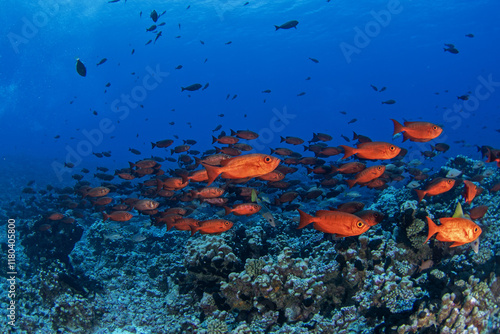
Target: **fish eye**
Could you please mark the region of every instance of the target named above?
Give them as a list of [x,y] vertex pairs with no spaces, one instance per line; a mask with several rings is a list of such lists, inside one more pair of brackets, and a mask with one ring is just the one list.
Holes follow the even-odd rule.
[[475,234],[476,233],[478,232],[478,228],[476,226],[474,229]]
[[360,228],[364,226],[363,222],[359,221],[357,223],[357,227]]
[[437,130],[437,126],[434,125],[433,128],[433,130]]
[[227,221],[223,223],[226,225],[229,225],[229,222]]
[[394,151],[395,150],[395,146],[391,145],[390,148],[390,150]]
[[450,185],[452,182],[451,178],[450,180],[447,181]]
[[381,170],[383,168],[380,166],[376,168],[379,170]]
[[266,156],[264,160],[266,163],[270,163],[271,162],[271,158],[268,156],[267,157]]

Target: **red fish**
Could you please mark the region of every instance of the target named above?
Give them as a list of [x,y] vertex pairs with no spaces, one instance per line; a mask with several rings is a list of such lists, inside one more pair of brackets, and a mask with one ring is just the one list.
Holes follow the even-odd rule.
[[401,149],[393,144],[385,142],[367,142],[358,144],[356,148],[349,147],[344,145],[340,145],[344,150],[344,155],[342,159],[345,159],[355,154],[356,154],[358,158],[376,160],[380,160],[391,159],[395,157],[400,153]]
[[190,226],[191,231],[191,235],[194,235],[198,230],[202,234],[218,234],[226,231],[230,229],[234,224],[230,221],[221,219],[214,219],[210,220],[199,222],[199,226]]
[[475,241],[479,237],[482,232],[481,228],[471,220],[464,217],[461,205],[458,203],[453,217],[447,218],[439,218],[441,225],[436,225],[428,216],[426,217],[429,229],[428,236],[424,244],[435,234],[437,233],[436,239],[440,241],[449,242],[455,242],[449,247],[455,247]]
[[255,153],[257,154],[250,154],[223,160],[221,162],[222,166],[220,167],[213,166],[203,163],[202,164],[207,171],[208,179],[208,185],[210,185],[221,173],[223,178],[234,179],[241,179],[249,177],[257,177],[272,172],[277,167],[280,162],[280,159],[269,155],[261,154]]
[[362,184],[367,183],[379,177],[383,174],[385,170],[385,166],[381,165],[375,165],[377,166],[372,166],[365,169],[357,174],[356,173],[355,179],[351,179],[345,181],[348,185],[350,189],[351,188],[356,184]]
[[115,211],[107,215],[105,212],[102,213],[103,217],[103,222],[109,219],[112,221],[124,222],[130,220],[133,216],[132,214],[126,211]]
[[483,217],[486,213],[488,211],[489,207],[485,205],[481,205],[470,209],[469,211],[469,215],[472,220],[475,220],[483,218]]
[[232,213],[235,215],[240,216],[244,215],[249,216],[254,214],[260,211],[262,207],[258,204],[254,203],[244,203],[236,205],[232,208],[225,206],[224,207],[225,211],[225,215],[230,215],[228,214]]
[[390,119],[394,122],[394,131],[393,136],[399,133],[403,132],[403,142],[408,139],[415,142],[427,142],[438,137],[442,132],[442,128],[432,123],[426,122],[404,122],[404,126],[394,119]]
[[316,217],[310,215],[298,209],[300,216],[300,222],[297,228],[301,229],[312,223],[315,229],[325,233],[335,234],[339,237],[346,237],[359,235],[367,231],[370,227],[370,225],[366,224],[361,218],[345,212],[320,210],[316,212]]
[[481,193],[482,189],[477,186],[472,182],[467,180],[463,180],[465,186],[464,189],[463,194],[462,194],[467,204],[471,204],[472,200],[476,197],[475,196]]
[[414,189],[417,194],[419,199],[419,204],[425,196],[433,196],[441,194],[448,191],[453,188],[455,184],[455,180],[454,179],[444,178],[437,178],[424,190]]

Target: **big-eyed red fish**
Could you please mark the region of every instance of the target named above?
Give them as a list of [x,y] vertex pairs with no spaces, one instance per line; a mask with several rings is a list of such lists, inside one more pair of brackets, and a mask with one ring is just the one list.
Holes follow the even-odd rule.
[[325,233],[335,234],[339,237],[346,237],[359,235],[367,231],[371,227],[364,220],[357,216],[347,213],[339,211],[334,211],[320,210],[316,212],[316,216],[312,216],[298,209],[300,216],[300,222],[297,228],[298,230],[312,223],[315,229]]
[[[441,225],[436,225],[428,216],[426,217],[429,229],[428,236],[424,244],[435,234],[437,233],[436,239],[440,241],[449,242],[454,242],[450,247],[456,247],[464,244],[473,242],[480,236],[482,232],[481,228],[470,219],[465,218],[460,203],[458,203],[453,217],[439,219]],[[476,248],[475,250],[477,254]]]
[[199,222],[197,226],[190,225],[191,235],[194,235],[198,230],[202,234],[218,234],[226,231],[230,229],[233,225],[231,221],[220,219],[213,219]]
[[358,158],[366,159],[377,160],[391,159],[395,157],[400,153],[401,149],[393,144],[385,142],[365,142],[357,145],[357,148],[349,147],[344,145],[340,145],[344,150],[344,155],[342,159],[345,159],[351,156],[356,154]]
[[434,179],[425,190],[414,189],[419,199],[419,204],[425,196],[433,196],[441,194],[448,191],[454,187],[455,183],[455,179],[445,178],[440,178],[442,177]]
[[426,122],[404,122],[404,126],[397,121],[391,118],[394,124],[394,131],[393,136],[399,133],[403,132],[403,142],[409,139],[410,141],[419,142],[427,142],[438,137],[442,132],[442,128],[432,123]]
[[202,162],[202,164],[207,171],[208,178],[208,182],[207,186],[211,184],[221,173],[223,178],[232,179],[241,179],[251,177],[257,177],[271,172],[277,167],[281,160],[275,157],[269,155],[256,153],[254,154],[250,154],[227,159],[221,161],[221,167],[212,166]]

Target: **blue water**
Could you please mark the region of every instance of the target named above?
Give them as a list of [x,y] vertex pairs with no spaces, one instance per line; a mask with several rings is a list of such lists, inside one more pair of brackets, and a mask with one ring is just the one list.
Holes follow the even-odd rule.
[[[479,77],[499,79],[495,48],[500,29],[496,23],[498,3],[493,1],[470,2],[466,1],[400,2],[371,1],[353,4],[349,1],[252,1],[248,4],[225,1],[207,1],[194,3],[178,2],[169,3],[132,1],[113,3],[102,1],[54,2],[36,4],[15,2],[5,5],[2,20],[3,24],[1,86],[2,105],[0,111],[3,147],[2,155],[10,160],[23,159],[38,161],[37,168],[50,171],[52,161],[64,162],[70,146],[75,151],[80,140],[87,140],[81,131],[97,129],[102,119],[110,119],[115,127],[91,148],[96,152],[112,150],[112,159],[105,160],[107,165],[133,159],[128,147],[139,149],[146,157],[152,153],[149,142],[171,137],[175,133],[182,139],[196,139],[199,143],[195,148],[201,151],[210,147],[209,131],[220,123],[227,132],[229,128],[258,130],[268,127],[273,116],[272,109],[286,110],[295,116],[268,146],[273,147],[281,134],[309,138],[313,132],[325,132],[334,135],[334,144],[345,143],[340,134],[351,136],[353,130],[377,140],[390,141],[393,123],[388,118],[429,121],[444,125],[446,140],[452,147],[449,153],[474,153],[475,149],[451,143],[456,140],[465,140],[468,145],[485,145],[499,139],[494,127],[498,120],[498,86],[471,111],[467,120],[455,111],[445,119],[445,108],[452,109],[457,97],[473,90],[480,84]],[[131,108],[128,117],[116,123],[122,113],[112,111],[111,104],[123,94],[130,94],[148,73],[147,67],[169,74],[138,103],[145,107]],[[152,9],[166,12],[158,22],[165,22],[161,36],[155,44],[143,45],[156,34],[144,31],[154,23],[148,16]],[[341,49],[342,42],[355,47],[356,32],[368,28],[370,36],[355,53],[346,56]],[[180,87],[198,83],[211,85],[204,91],[180,92]],[[293,19],[300,21],[296,29],[274,31],[274,27]],[[81,166],[101,165],[104,161],[92,156],[82,156]],[[75,72],[75,62],[78,57],[85,64],[88,72],[84,79]],[[443,51],[443,43],[453,43],[460,52],[456,55]],[[59,182],[55,172],[44,173],[48,182]],[[369,85],[388,87],[385,92],[377,93]],[[373,12],[382,14],[384,27],[375,20]],[[397,100],[395,105],[381,105],[387,99]],[[226,94],[239,96],[234,100],[226,100]],[[103,57],[108,59],[105,64],[95,66]],[[273,90],[269,95],[260,92],[267,89]],[[63,181],[69,179],[70,173],[64,173]],[[393,13],[385,16],[389,5]],[[354,117],[358,122],[346,125]],[[464,36],[473,33],[474,39]]]
[[[95,188],[103,181],[92,177],[97,167],[109,167],[110,174],[132,162],[152,157],[171,158],[170,149],[188,139],[198,141],[191,149],[203,152],[212,148],[213,131],[219,124],[228,136],[231,130],[252,130],[259,134],[258,140],[242,141],[253,146],[253,152],[269,154],[271,148],[286,147],[311,157],[311,152],[280,142],[280,136],[294,136],[310,141],[314,133],[327,133],[333,137],[328,146],[354,145],[353,131],[377,141],[391,142],[408,150],[404,163],[417,159],[433,174],[457,155],[485,161],[477,147],[488,146],[499,149],[500,125],[500,68],[498,60],[500,33],[500,2],[491,0],[469,1],[353,1],[347,0],[281,1],[154,1],[122,0],[112,4],[104,0],[50,0],[44,1],[2,1],[0,52],[0,154],[1,218],[19,213],[21,230],[35,239],[58,234],[43,229],[33,233],[25,227],[40,227],[42,214],[63,210],[61,192],[46,195],[20,195],[31,179],[36,193],[49,185],[59,188],[76,185],[73,176],[85,168],[91,171],[83,178]],[[241,263],[230,270],[241,273],[246,260],[261,258],[271,263],[286,245],[294,249],[293,259],[310,255],[319,262],[309,267],[337,270],[337,254],[347,257],[346,249],[361,253],[358,237],[328,244],[332,252],[313,247],[323,242],[321,233],[309,228],[296,232],[297,212],[284,214],[279,205],[268,204],[279,224],[275,229],[253,217],[241,221],[232,216],[235,228],[219,239],[175,231],[166,233],[163,227],[142,228],[149,218],[134,211],[134,223],[120,230],[124,240],[111,241],[102,237],[110,232],[93,206],[82,204],[80,196],[69,191],[67,197],[80,204],[85,215],[74,224],[86,234],[71,256],[82,262],[69,275],[88,276],[101,282],[104,291],[117,298],[109,303],[126,307],[116,290],[116,254],[138,255],[138,262],[152,271],[150,249],[170,260],[157,265],[168,273],[170,288],[175,284],[181,291],[177,297],[158,291],[191,307],[185,316],[206,330],[209,318],[223,319],[232,330],[252,317],[227,320],[215,311],[200,311],[198,304],[203,296],[203,277],[194,283],[190,280],[203,265],[190,267],[184,256],[194,240],[213,240],[233,249]],[[421,274],[401,275],[423,289],[423,294],[401,288],[392,300],[411,300],[402,312],[385,309],[385,302],[362,309],[359,303],[377,299],[362,295],[363,285],[354,285],[344,298],[315,313],[325,318],[317,323],[330,323],[339,314],[356,305],[352,326],[366,326],[361,315],[371,319],[368,327],[399,320],[408,325],[411,317],[423,310],[411,309],[415,299],[432,309],[426,295],[440,308],[441,292],[456,290],[455,281],[474,274],[484,281],[498,274],[498,244],[492,235],[498,225],[497,195],[486,190],[499,181],[497,165],[488,164],[495,172],[473,206],[490,205],[487,221],[493,225],[483,229],[483,243],[488,250],[475,257],[468,247],[452,249],[432,239],[431,249],[416,251],[402,235],[405,227],[389,213],[405,216],[397,208],[416,195],[403,187],[412,179],[406,172],[396,188],[379,197],[380,190],[352,189],[363,194],[362,200],[386,213],[387,222],[369,230],[370,240],[383,242],[386,271],[400,274],[387,258],[394,258],[398,266],[419,266],[423,260],[434,259],[435,267],[451,277],[449,282],[416,280]],[[441,136],[428,143],[402,142],[402,136],[394,137],[392,120],[433,122],[444,128]],[[437,218],[450,216],[461,193],[455,188],[455,194],[420,205],[420,219],[430,212]],[[121,313],[116,306],[94,324],[78,325],[102,334]],[[284,309],[279,310],[281,319],[266,329],[274,334],[287,332],[286,326],[305,328],[293,321],[284,321]],[[421,153],[437,143],[450,144],[450,151],[425,161]],[[250,236],[242,237],[249,228],[266,248],[245,255]],[[222,291],[218,283],[229,279],[226,271],[221,271],[208,293],[225,293],[223,304],[229,301],[232,292]],[[500,290],[489,280],[491,294],[481,302],[480,311],[488,310]],[[208,220],[219,209],[201,205],[193,216]],[[163,312],[163,306],[149,304],[151,314],[178,319],[175,311]],[[362,270],[373,273],[375,261],[362,250]],[[310,213],[329,205],[318,200],[300,204]],[[145,31],[153,24],[150,11],[165,12],[155,24],[166,23],[152,32]],[[151,142],[176,138],[169,149],[151,149]],[[23,286],[31,286],[30,275],[43,276],[26,263]],[[285,180],[300,178],[308,186],[316,185],[301,167],[298,173]],[[275,30],[275,26],[297,19],[297,28]],[[119,197],[139,197],[139,187],[128,192],[120,188]],[[127,239],[139,231],[148,237],[135,244]],[[87,67],[85,78],[76,72],[77,58]],[[500,319],[489,318],[491,334],[500,327]],[[196,83],[208,87],[191,92],[180,89]],[[178,162],[161,162],[163,170],[179,168]],[[57,328],[60,314],[56,312],[47,328]],[[160,209],[176,205],[199,205],[199,202],[161,204]],[[155,290],[159,279],[149,272],[148,281]],[[178,322],[171,332],[190,332]],[[137,282],[129,268],[123,279]],[[144,324],[144,333],[163,331]],[[458,53],[445,52],[446,44],[453,44]],[[343,155],[326,158],[327,163],[337,163]],[[111,157],[97,158],[94,153],[109,152]],[[30,317],[21,324],[40,325]],[[91,301],[93,310],[101,309],[97,302]],[[182,287],[184,278],[194,287]],[[282,192],[268,193],[272,200]],[[240,313],[233,310],[232,317],[243,317]],[[471,178],[475,171],[462,171]],[[460,300],[453,306],[459,309],[463,305]],[[133,323],[142,334],[137,318]],[[314,314],[301,320],[311,322]],[[456,98],[468,94],[467,101]],[[254,302],[263,297],[256,292]],[[62,296],[66,291],[53,288]],[[89,287],[84,279],[77,283]],[[106,63],[95,65],[105,57]]]

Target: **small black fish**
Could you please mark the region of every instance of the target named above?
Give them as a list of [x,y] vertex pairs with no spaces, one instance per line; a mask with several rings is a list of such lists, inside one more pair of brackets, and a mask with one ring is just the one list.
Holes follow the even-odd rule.
[[107,58],[104,58],[100,60],[96,65],[97,66],[98,66],[106,62],[107,60]]
[[152,41],[153,40],[149,40],[145,45],[147,45],[151,43]]
[[303,96],[307,93],[303,92],[301,92],[296,95],[297,96]]
[[202,89],[203,90],[204,90],[209,87],[209,84],[208,81]]
[[369,85],[374,89],[372,90],[378,91],[378,88],[376,86],[372,85]]
[[174,38],[181,38],[181,35],[179,35]]
[[109,81],[105,86],[106,87],[111,87],[109,86],[111,85]]
[[469,100],[469,95],[460,95],[462,96],[457,96],[457,99],[462,100],[464,101]]
[[342,134],[341,135],[341,136],[345,141],[350,142],[350,139],[346,136]]
[[162,31],[159,31],[157,34],[155,39],[154,40],[154,44],[162,34]]
[[150,32],[156,30],[157,26],[154,24],[145,30],[147,31],[145,32]]
[[267,89],[267,90],[262,91],[262,93],[271,93],[271,90]]
[[233,99],[237,98],[238,95],[236,93],[232,98],[231,100],[235,100]]
[[225,45],[229,45],[232,44],[232,41],[229,41],[225,43]]
[[167,23],[164,22],[162,22],[157,25],[158,27],[163,26]]
[[473,38],[475,36],[472,34],[466,34],[465,37]]
[[386,90],[386,87],[385,86],[383,87],[378,91],[381,92],[382,92]]
[[77,73],[83,77],[85,77],[87,72],[86,69],[85,65],[81,62],[79,58],[77,60],[76,67]]
[[219,117],[224,117],[224,114],[218,114],[220,115],[216,115]]
[[201,40],[200,41],[200,42],[203,46],[205,43],[205,42]]
[[319,63],[319,60],[318,60],[314,58],[309,57],[309,59],[315,63]]
[[299,22],[296,20],[291,20],[279,26],[275,25],[276,31],[280,29],[286,29],[295,28],[295,30]]
[[208,60],[208,59],[207,57],[204,61],[205,64]]
[[131,148],[129,148],[129,151],[136,155],[140,155],[141,153],[141,152],[135,149]]
[[222,125],[218,124],[220,125],[216,125],[218,126],[213,130],[211,131],[214,132],[215,132],[221,129],[222,127]]
[[198,83],[196,83],[191,85],[190,85],[186,87],[181,87],[181,92],[185,90],[191,91],[195,91],[200,89],[201,87],[202,89],[202,85]]
[[380,102],[383,104],[395,104],[396,102],[395,100],[391,99],[386,101]]
[[95,109],[93,112],[93,115],[97,116],[98,114],[98,113]]
[[304,80],[310,80],[311,78],[312,77],[308,77]]
[[355,118],[351,120],[346,124],[351,124],[357,121],[357,119]]
[[[454,47],[447,47],[449,48],[444,48],[444,52],[449,52],[453,54],[457,54],[460,52]],[[451,43],[450,45],[452,45]]]
[[[174,125],[176,123],[174,122],[169,122],[170,125]],[[177,137],[177,139],[178,139],[178,138]]]
[[178,65],[175,69],[181,69],[183,66],[182,65]]
[[179,22],[178,25],[179,31],[181,28],[181,24]]
[[121,1],[119,0],[109,0],[108,3],[115,3]]
[[57,135],[53,138],[55,139],[59,139],[60,137],[60,135]]
[[158,19],[158,17],[159,17],[157,12],[155,11],[157,10],[153,10],[150,15],[150,16],[153,21],[154,22],[156,23]]
[[242,5],[245,6],[249,4],[249,2],[246,2]]
[[135,52],[135,49],[132,49],[131,54],[132,56]]
[[227,101],[229,99],[230,95],[231,94],[227,94],[226,99]]
[[342,111],[340,111],[341,114],[346,115],[347,113],[348,112]]

